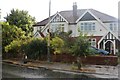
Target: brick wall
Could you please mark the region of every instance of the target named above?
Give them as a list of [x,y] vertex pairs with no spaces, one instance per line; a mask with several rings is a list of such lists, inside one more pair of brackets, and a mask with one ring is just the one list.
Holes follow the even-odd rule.
[[[114,66],[118,64],[118,57],[116,56],[89,56],[85,58],[83,57],[81,57],[82,61],[83,64],[87,64],[98,65],[113,65]],[[76,62],[76,58],[77,57],[66,54],[60,54],[58,55],[52,55],[52,61],[59,62],[70,62],[68,63]]]

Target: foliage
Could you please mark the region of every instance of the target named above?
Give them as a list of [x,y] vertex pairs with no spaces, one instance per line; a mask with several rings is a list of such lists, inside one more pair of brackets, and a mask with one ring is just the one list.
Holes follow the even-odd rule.
[[120,52],[119,50],[116,54],[119,58],[120,56]]
[[82,34],[80,31],[80,35],[77,37],[75,42],[73,46],[72,45],[72,49],[73,53],[72,54],[76,56],[77,56],[77,61],[78,69],[81,69],[82,65],[81,55],[82,56],[87,57],[85,56],[89,55],[89,48],[90,44],[87,37],[87,34]]
[[10,54],[15,56],[15,57],[20,54],[26,54],[27,55],[29,59],[39,59],[42,55],[46,55],[47,53],[47,44],[45,40],[43,39],[33,38],[29,39],[31,38],[25,38],[27,39],[15,40],[10,43],[10,44],[5,47],[5,51],[13,54]]
[[52,39],[51,42],[51,47],[55,50],[54,54],[61,53],[64,43],[64,42],[61,38],[57,37],[56,37]]
[[8,52],[8,51],[13,53],[16,52],[14,53],[19,52],[19,49],[22,43],[20,40],[15,40],[13,41],[8,45],[5,47],[5,51]]
[[25,32],[21,30],[23,29],[17,27],[13,25],[9,25],[9,23],[5,22],[3,22],[1,23],[2,27],[2,45],[3,49],[2,47],[3,53],[6,52],[4,50],[5,46],[9,45],[13,40],[16,40],[21,39],[25,37]]
[[57,37],[61,38],[64,42],[64,44],[61,49],[61,53],[71,53],[72,52],[71,49],[74,43],[74,38],[71,37],[72,30],[71,32],[71,30],[67,32],[58,32],[60,33],[55,32],[54,34],[55,35],[51,37]]
[[23,49],[22,46],[26,44],[28,44],[28,41],[29,43],[31,39],[29,37],[25,37],[21,39],[16,39],[12,41],[9,45],[5,46],[5,52],[10,54],[12,56],[17,57],[18,55],[23,53]]
[[5,46],[5,52],[10,54],[12,57],[17,57],[18,53],[20,52],[20,48],[22,43],[20,40],[13,40],[9,45]]
[[72,46],[73,55],[78,56],[85,56],[85,58],[88,54],[89,56],[89,48],[90,44],[88,40],[87,35],[85,34],[79,33],[81,34],[77,37],[73,47]]
[[17,10],[13,9],[12,9],[10,13],[11,14],[8,14],[5,18],[7,22],[9,22],[10,25],[15,25],[19,28],[20,28],[27,33],[25,34],[27,35],[31,35],[33,30],[33,27],[32,26],[35,22],[35,18],[28,14],[28,11],[21,10],[15,9]]
[[47,53],[47,44],[46,40],[37,38],[33,38],[29,43],[22,45],[22,51],[24,51],[24,52],[28,57],[30,59],[39,59],[41,55],[46,55]]

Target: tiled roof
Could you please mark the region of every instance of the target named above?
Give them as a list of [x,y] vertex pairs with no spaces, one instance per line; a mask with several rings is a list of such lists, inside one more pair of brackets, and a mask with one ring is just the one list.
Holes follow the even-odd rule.
[[[92,15],[93,14],[99,19],[103,22],[110,22],[117,21],[117,18],[111,16],[106,14],[93,9],[88,9],[91,13],[92,11]],[[68,10],[66,11],[62,11],[58,13],[60,14],[70,23],[75,23],[75,21],[73,15],[73,11],[72,10]],[[35,26],[44,26],[48,23],[49,19],[50,18],[47,18],[43,20],[34,25]],[[78,9],[77,12],[77,18],[76,21],[79,17],[80,19],[80,15],[81,17],[87,9]],[[51,19],[53,16],[55,15],[51,16]],[[89,17],[88,18],[89,20]]]
[[104,13],[98,11],[93,9],[90,9],[91,12],[99,19],[103,22],[112,21],[117,21],[117,18],[114,17]]

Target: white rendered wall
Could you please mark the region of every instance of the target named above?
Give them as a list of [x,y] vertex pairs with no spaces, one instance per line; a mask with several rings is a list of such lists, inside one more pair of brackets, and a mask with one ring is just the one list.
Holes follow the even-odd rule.
[[71,30],[72,30],[72,34],[71,35],[72,37],[76,37],[77,27],[76,25],[69,25],[68,29]]
[[41,27],[41,29],[45,26],[34,26],[36,27],[32,27],[34,28],[33,32],[34,34],[38,31],[36,30],[40,30]]

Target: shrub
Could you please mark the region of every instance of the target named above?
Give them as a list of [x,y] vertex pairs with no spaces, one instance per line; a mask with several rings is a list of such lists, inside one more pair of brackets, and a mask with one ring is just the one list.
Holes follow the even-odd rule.
[[51,46],[53,50],[54,48],[54,54],[62,53],[62,49],[64,44],[64,42],[61,38],[57,37],[53,38],[51,41]]
[[11,53],[11,57],[17,57],[17,56],[20,51],[20,47],[22,42],[19,40],[15,40],[13,41],[8,45],[5,47],[5,52],[9,53],[10,55]]
[[46,55],[47,53],[47,44],[46,40],[43,39],[33,38],[30,39],[30,38],[26,39],[20,40],[15,40],[10,43],[10,44],[5,47],[5,51],[9,54],[11,54],[11,56],[16,57],[20,54],[26,54],[27,55],[29,59],[41,59],[39,58],[43,55]]
[[81,33],[80,32],[80,36],[77,37],[75,42],[72,48],[73,54],[73,55],[78,56],[85,56],[89,55],[89,48],[90,44],[86,35],[84,35]]
[[81,69],[82,63],[81,56],[87,57],[85,56],[89,55],[89,49],[90,43],[89,43],[86,33],[84,36],[81,32],[80,35],[77,37],[75,42],[72,48],[73,53],[71,53],[75,56],[77,56],[77,59],[78,69]]
[[33,38],[29,43],[30,44],[26,44],[22,46],[24,51],[30,60],[31,59],[41,59],[39,58],[43,55],[46,55],[47,53],[47,44],[46,40],[37,38]]

